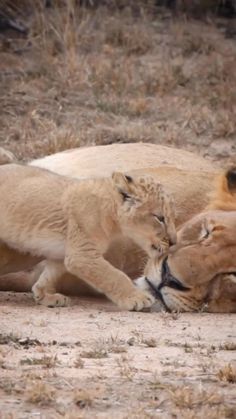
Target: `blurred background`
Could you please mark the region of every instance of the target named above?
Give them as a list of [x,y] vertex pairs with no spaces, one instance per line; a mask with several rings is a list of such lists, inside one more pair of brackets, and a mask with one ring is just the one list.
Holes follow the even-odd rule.
[[78,146],[144,141],[179,147],[194,151],[223,164],[235,161],[236,143],[236,0],[145,0],[84,0],[79,1],[65,0],[38,0],[0,1],[0,145],[6,147],[24,160]]

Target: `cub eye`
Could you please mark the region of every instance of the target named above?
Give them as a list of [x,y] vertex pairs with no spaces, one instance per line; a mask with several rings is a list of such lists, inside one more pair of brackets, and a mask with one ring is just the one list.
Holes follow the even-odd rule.
[[161,223],[165,223],[165,217],[161,215],[158,215],[154,214],[154,217]]
[[130,199],[132,197],[126,193],[127,192],[122,191],[120,192],[122,196],[124,201],[126,201]]

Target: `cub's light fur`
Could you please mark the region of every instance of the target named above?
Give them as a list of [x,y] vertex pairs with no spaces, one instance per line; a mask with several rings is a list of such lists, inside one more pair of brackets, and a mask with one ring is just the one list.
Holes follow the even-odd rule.
[[106,261],[103,256],[107,251],[111,242],[117,237],[126,236],[132,239],[151,257],[164,252],[169,242],[175,243],[176,239],[173,205],[169,197],[164,191],[162,185],[155,182],[151,176],[130,177],[118,172],[113,173],[113,177],[79,181],[54,174],[46,170],[28,166],[13,164],[0,167],[0,240],[11,248],[48,259],[33,289],[35,300],[42,304],[50,306],[67,305],[67,297],[56,293],[57,279],[67,271],[81,278],[98,291],[103,293],[121,308],[132,310],[140,310],[145,307],[149,307],[153,302],[152,296],[135,288],[129,277]]
[[[175,197],[176,217],[176,225],[180,225],[195,214],[199,213],[208,204],[208,194],[213,188],[213,184],[216,172],[212,163],[192,153],[174,148],[151,144],[141,143],[134,143],[130,144],[116,144],[68,150],[33,161],[29,164],[51,170],[57,173],[79,179],[90,178],[97,178],[110,176],[114,170],[125,172],[132,176],[150,175],[158,182],[162,183],[169,194]],[[30,291],[35,279],[34,273],[22,272],[18,274],[19,271],[32,268],[40,259],[27,253],[20,253],[0,242],[0,290]],[[142,272],[147,255],[132,240],[123,237],[114,241],[108,250],[105,256],[110,263],[133,278],[137,278]],[[59,280],[58,289],[69,294],[80,294],[83,290],[87,292],[84,283],[80,281],[75,281],[72,275],[66,274]],[[0,151],[0,164],[1,162],[1,149]],[[3,277],[11,272],[12,274]]]

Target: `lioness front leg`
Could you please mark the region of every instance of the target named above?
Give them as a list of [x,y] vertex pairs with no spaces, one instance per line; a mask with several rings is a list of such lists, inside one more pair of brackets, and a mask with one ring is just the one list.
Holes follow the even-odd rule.
[[56,286],[57,280],[66,272],[63,262],[50,261],[46,261],[43,270],[40,275],[39,278],[32,288],[33,295],[36,302],[45,306],[52,307],[58,307],[67,306],[71,300],[62,294],[56,292]]
[[105,295],[122,309],[133,310],[138,311],[151,306],[154,302],[154,298],[149,293],[141,291],[135,287],[129,277],[106,261],[93,244],[82,232],[75,228],[73,230],[73,234],[68,236],[66,244],[66,255],[64,263],[67,271],[82,279],[94,288]]

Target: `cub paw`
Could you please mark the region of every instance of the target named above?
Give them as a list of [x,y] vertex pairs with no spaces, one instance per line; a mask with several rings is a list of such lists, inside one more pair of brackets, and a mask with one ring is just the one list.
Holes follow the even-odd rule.
[[152,295],[147,292],[139,291],[140,290],[136,290],[131,294],[123,298],[121,298],[117,301],[117,305],[122,309],[128,310],[131,311],[140,311],[153,305],[155,301],[155,299]]
[[37,303],[43,305],[47,307],[64,307],[69,305],[70,303],[70,298],[58,293],[54,293],[56,294],[45,294],[45,296],[41,299],[35,299]]

